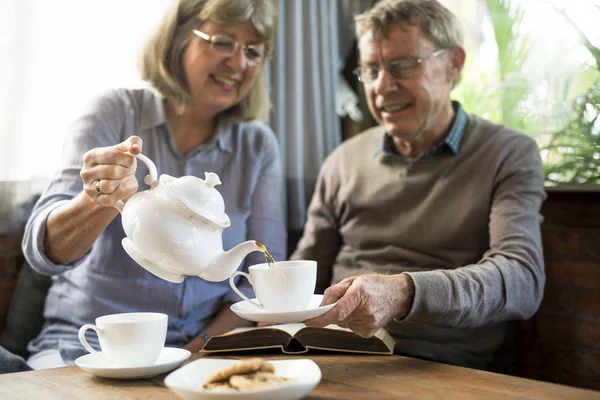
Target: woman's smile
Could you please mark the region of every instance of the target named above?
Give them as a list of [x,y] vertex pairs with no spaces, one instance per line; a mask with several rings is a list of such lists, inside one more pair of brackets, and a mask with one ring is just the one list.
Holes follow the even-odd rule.
[[224,91],[229,92],[230,92],[234,91],[239,84],[239,80],[232,79],[221,75],[211,74],[211,78],[215,81],[216,85]]

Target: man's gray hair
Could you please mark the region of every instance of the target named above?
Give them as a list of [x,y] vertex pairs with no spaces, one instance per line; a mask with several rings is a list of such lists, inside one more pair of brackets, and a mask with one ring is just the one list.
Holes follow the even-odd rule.
[[452,12],[437,0],[382,0],[370,9],[361,14],[355,16],[356,28],[356,36],[359,40],[364,34],[372,32],[375,39],[386,38],[391,25],[420,24],[423,33],[439,48],[446,48],[450,49],[462,45],[463,37],[460,23]]

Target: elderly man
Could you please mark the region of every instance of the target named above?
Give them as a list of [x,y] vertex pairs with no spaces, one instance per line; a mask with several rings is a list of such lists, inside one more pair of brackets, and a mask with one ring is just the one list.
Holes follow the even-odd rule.
[[476,368],[486,368],[503,340],[507,321],[528,318],[537,310],[542,297],[545,278],[542,253],[539,210],[545,197],[543,170],[538,148],[531,138],[504,126],[497,125],[465,112],[459,103],[450,99],[450,91],[459,78],[465,58],[459,24],[453,14],[436,0],[383,0],[355,19],[360,61],[357,73],[364,86],[370,111],[380,125],[345,142],[330,155],[323,165],[309,209],[305,231],[292,258],[318,260],[318,287],[323,289],[335,282],[325,291],[324,304],[337,301],[337,305],[324,315],[306,322],[311,326],[323,326],[333,323],[350,328],[359,335],[367,337],[385,326],[397,340],[395,352],[401,354]]

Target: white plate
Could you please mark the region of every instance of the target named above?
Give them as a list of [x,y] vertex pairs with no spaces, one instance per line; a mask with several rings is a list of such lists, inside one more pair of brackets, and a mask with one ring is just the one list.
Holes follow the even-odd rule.
[[270,361],[274,366],[276,375],[290,378],[290,381],[275,385],[268,388],[240,391],[224,392],[213,391],[202,387],[208,374],[235,363],[240,360],[205,358],[201,358],[178,369],[167,376],[164,381],[165,385],[183,399],[196,400],[291,400],[300,399],[307,395],[321,381],[321,370],[312,360],[308,359],[278,360]]
[[[244,300],[231,305],[230,308],[233,312],[242,318],[255,322],[282,323],[303,322],[309,319],[314,318],[323,314],[332,308],[335,304],[319,307],[319,306],[324,295],[313,295],[306,309],[304,310],[289,312],[269,312],[256,307]],[[258,302],[257,298],[251,300]]]
[[117,367],[108,361],[102,352],[94,354],[88,354],[80,357],[75,360],[76,365],[85,371],[93,375],[100,377],[119,379],[130,379],[145,378],[157,375],[172,370],[189,358],[191,354],[188,350],[177,348],[171,348],[165,347],[161,352],[156,362],[152,365],[137,367]]

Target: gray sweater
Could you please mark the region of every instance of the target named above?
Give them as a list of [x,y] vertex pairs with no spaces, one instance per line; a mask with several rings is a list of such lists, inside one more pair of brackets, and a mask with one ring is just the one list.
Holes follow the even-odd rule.
[[415,299],[409,315],[399,323],[391,322],[387,328],[397,340],[395,352],[448,363],[479,368],[487,368],[492,354],[502,343],[507,320],[528,319],[537,309],[542,297],[545,278],[540,231],[541,217],[539,210],[545,197],[543,168],[537,145],[531,138],[513,130],[469,115],[457,156],[448,151],[413,161],[381,150],[384,132],[381,126],[371,129],[342,144],[324,162],[309,209],[305,232],[292,258],[318,260],[319,286],[324,287],[350,276],[372,272],[409,274],[415,283]]

